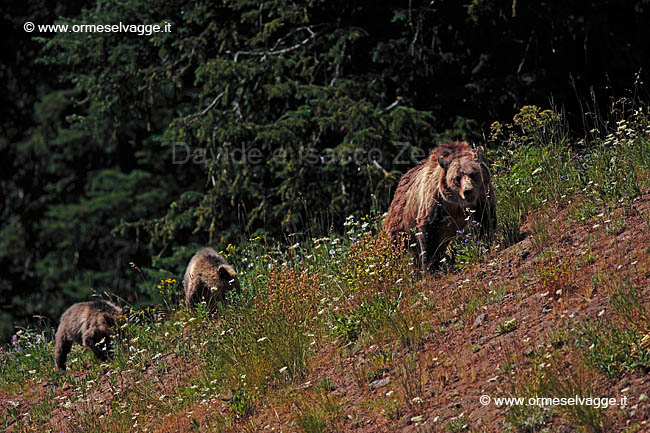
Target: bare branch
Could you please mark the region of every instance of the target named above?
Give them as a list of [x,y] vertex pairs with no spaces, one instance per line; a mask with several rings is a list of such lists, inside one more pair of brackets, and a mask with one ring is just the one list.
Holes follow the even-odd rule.
[[389,176],[389,173],[378,163],[376,159],[373,159],[373,165],[382,171],[385,176]]
[[[185,61],[185,57],[181,57],[173,63],[171,65],[167,66],[167,70],[172,70],[178,66],[184,59]],[[193,47],[190,53],[186,58],[191,62],[192,59],[195,53],[195,47]],[[167,62],[169,56],[163,59],[163,63]]]
[[225,94],[225,90],[224,92],[222,92],[218,95],[214,99],[202,112],[186,116],[184,119],[185,124],[192,123],[198,118],[203,116],[209,112]]
[[347,40],[344,40],[342,47],[341,54],[342,60],[338,62],[337,63],[335,69],[335,73],[330,83],[330,86],[333,86],[337,79],[339,78],[340,74],[340,70],[341,64],[343,61],[345,57],[345,53],[347,42]]
[[520,74],[525,62],[527,53],[528,53],[534,34],[534,30],[530,36],[522,57],[522,59],[517,69],[517,74]]
[[401,101],[401,96],[398,96],[395,101],[388,106],[383,109],[381,113],[385,113],[391,110],[397,106]]
[[[261,56],[261,61],[265,60],[267,56],[271,56],[284,54],[291,51],[295,50],[305,45],[312,40],[317,37],[320,33],[315,33],[310,30],[310,36],[298,43],[292,46],[285,48],[276,50],[264,51],[260,52],[252,51],[240,51],[236,52],[234,58],[234,62],[237,62],[240,55]],[[227,53],[232,53],[228,51]]]
[[292,30],[284,36],[277,40],[276,42],[271,49],[271,51],[276,50],[279,45],[280,45],[287,39],[291,36],[300,31],[305,30],[311,35],[315,35],[315,33],[311,28],[306,26],[303,26]]

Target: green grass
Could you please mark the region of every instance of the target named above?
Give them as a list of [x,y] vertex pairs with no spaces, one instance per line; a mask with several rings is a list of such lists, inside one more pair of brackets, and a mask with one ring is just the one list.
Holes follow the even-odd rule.
[[512,332],[517,329],[518,326],[516,318],[511,318],[500,323],[497,328],[497,334],[504,334]]
[[298,403],[298,413],[296,417],[296,423],[302,433],[323,433],[331,431],[336,431],[336,422],[341,416],[341,404],[331,397],[324,393],[316,403],[303,407]]
[[449,422],[445,427],[445,431],[451,433],[459,433],[468,430],[469,426],[469,421],[464,413],[462,413],[451,420]]
[[579,348],[584,351],[587,364],[601,371],[609,377],[613,377],[625,372],[644,371],[650,371],[650,326],[647,319],[650,312],[650,304],[640,293],[641,288],[631,280],[612,277],[606,281],[611,285],[609,297],[613,310],[613,314],[588,320],[583,323],[578,333]]
[[[646,108],[615,112],[628,117],[619,119],[609,131],[592,131],[590,141],[572,142],[562,115],[548,110],[542,111],[536,106],[525,106],[515,118],[513,124],[503,125],[497,122],[492,127],[492,138],[499,144],[493,152],[493,172],[498,203],[498,216],[502,241],[506,247],[520,240],[519,225],[522,218],[532,210],[551,203],[560,204],[578,196],[584,197],[579,207],[573,210],[573,215],[580,219],[591,217],[607,206],[619,201],[632,199],[650,186],[648,171],[650,163],[650,141],[648,127],[650,119]],[[536,246],[544,242],[544,226],[534,228]]]
[[[506,408],[504,427],[505,431],[520,432],[539,432],[548,431],[547,427],[554,415],[565,419],[578,432],[589,432],[594,433],[608,431],[604,407],[585,404],[552,404],[545,402],[544,398],[570,399],[575,397],[584,398],[600,395],[595,391],[594,375],[579,358],[572,359],[576,354],[569,347],[556,348],[551,344],[543,344],[534,354],[532,362],[524,369],[515,367],[517,373],[513,375],[510,390],[505,394],[510,397],[523,398],[526,404],[514,404]],[[566,367],[571,359],[571,368]]]
[[52,339],[52,334],[51,330],[39,332],[28,329],[19,331],[14,335],[11,345],[0,349],[0,387],[10,392],[20,390],[31,384],[38,383],[45,379],[56,380],[57,374],[52,354],[54,345]]
[[[578,319],[570,315],[566,322],[551,330],[543,343],[536,346],[533,360],[524,367],[516,365],[510,396],[525,397],[550,396],[560,398],[605,396],[609,398],[616,396],[598,387],[599,378],[619,378],[626,374],[650,371],[650,339],[647,320],[650,304],[642,294],[642,283],[636,270],[632,270],[629,275],[599,273],[598,286],[606,287],[610,308],[603,309],[592,317]],[[606,406],[572,404],[543,408],[529,405],[509,407],[506,412],[505,427],[511,431],[542,431],[554,414],[566,420],[579,432],[610,432],[611,415]]]

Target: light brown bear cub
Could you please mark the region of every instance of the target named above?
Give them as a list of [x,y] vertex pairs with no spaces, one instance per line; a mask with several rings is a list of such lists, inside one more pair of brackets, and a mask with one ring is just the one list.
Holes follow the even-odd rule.
[[195,253],[188,265],[186,269],[183,282],[184,286],[186,302],[188,307],[192,308],[198,303],[205,300],[212,312],[216,307],[216,302],[225,300],[225,295],[228,291],[233,290],[239,291],[240,287],[236,272],[233,267],[229,265],[225,258],[220,255],[212,248],[204,248]]
[[124,314],[124,309],[119,307],[108,301],[101,300],[97,301],[75,303],[62,314],[56,334],[55,356],[56,366],[62,370],[66,369],[66,360],[74,342],[90,349],[98,360],[105,361],[111,356],[110,347],[111,336],[118,316]]

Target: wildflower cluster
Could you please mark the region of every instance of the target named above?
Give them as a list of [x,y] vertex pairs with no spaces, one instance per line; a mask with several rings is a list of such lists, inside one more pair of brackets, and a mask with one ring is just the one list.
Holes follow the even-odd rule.
[[549,109],[543,110],[534,105],[528,105],[521,108],[519,113],[514,116],[513,120],[513,124],[503,124],[500,122],[493,122],[490,127],[490,137],[492,141],[504,141],[513,145],[549,143],[555,133],[562,129],[562,116],[554,111]]
[[361,237],[371,232],[372,226],[372,222],[367,214],[357,220],[351,215],[347,217],[344,223],[345,233],[347,237],[350,242],[354,243],[358,242]]
[[225,250],[218,251],[220,252],[218,253],[226,258],[230,257],[234,252],[235,252],[236,248],[233,244],[229,243],[228,244]]
[[[633,108],[629,113],[623,112],[622,118],[618,119],[615,123],[615,128],[607,133],[602,141],[604,145],[609,146],[617,144],[627,145],[640,138],[650,136],[650,115],[648,107]],[[592,130],[592,134],[598,131]]]
[[180,291],[176,279],[170,278],[165,279],[161,279],[157,285],[157,290],[160,295],[162,295],[163,301],[167,307],[175,306],[178,302],[179,293]]
[[21,389],[31,382],[53,373],[54,365],[51,361],[51,350],[53,346],[51,330],[39,331],[27,328],[18,330],[12,337],[9,344],[5,346],[0,346],[0,384],[5,389]]
[[481,227],[481,223],[473,219],[470,212],[467,218],[469,222],[463,230],[456,230],[457,235],[452,247],[454,251],[454,266],[458,269],[464,269],[481,259],[488,251],[487,245],[479,236]]

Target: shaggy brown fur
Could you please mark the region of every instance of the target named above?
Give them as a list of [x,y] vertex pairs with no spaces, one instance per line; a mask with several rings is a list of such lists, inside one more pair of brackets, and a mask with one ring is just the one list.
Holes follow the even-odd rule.
[[117,316],[124,314],[124,310],[108,301],[101,300],[99,301],[83,302],[74,304],[62,314],[56,334],[55,355],[56,366],[62,370],[66,369],[66,360],[74,342],[89,348],[100,361],[105,361],[111,356],[110,345],[112,329],[115,325]]
[[213,312],[216,306],[216,302],[224,300],[226,292],[233,290],[239,291],[240,287],[236,272],[233,267],[229,265],[225,258],[220,255],[214,250],[210,248],[205,248],[198,251],[191,259],[186,269],[184,277],[184,287],[186,300],[188,307],[192,308],[204,299]]
[[484,153],[482,146],[473,151],[466,142],[455,142],[438,146],[427,159],[407,172],[400,180],[383,226],[382,230],[392,241],[405,236],[410,239],[410,244],[417,244],[423,268],[429,270],[435,268],[447,245],[467,223],[468,217],[466,209],[473,211],[472,219],[480,223],[481,233],[490,240],[496,228],[496,209],[494,191],[488,167],[483,163]]

